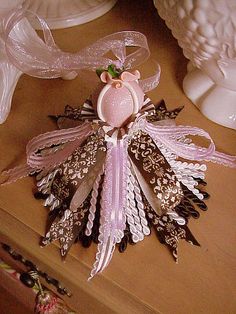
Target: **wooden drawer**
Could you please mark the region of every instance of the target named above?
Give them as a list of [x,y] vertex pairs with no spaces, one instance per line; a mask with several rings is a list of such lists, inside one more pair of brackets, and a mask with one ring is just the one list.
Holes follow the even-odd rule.
[[[10,313],[19,314],[30,314],[34,312],[35,300],[35,293],[30,289],[25,286],[17,279],[8,273],[4,270],[0,268],[0,312],[4,314],[12,314]],[[2,252],[0,252],[0,255],[2,259]]]

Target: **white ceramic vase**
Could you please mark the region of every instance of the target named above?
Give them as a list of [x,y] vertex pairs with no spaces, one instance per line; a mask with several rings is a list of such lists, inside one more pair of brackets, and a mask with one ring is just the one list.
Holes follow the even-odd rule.
[[[118,0],[24,0],[24,8],[25,8],[35,13],[44,19],[47,23],[51,29],[65,28],[85,23],[95,19],[103,15],[111,9],[115,4]],[[31,22],[35,29],[40,29],[40,26],[36,19]]]
[[159,14],[165,21],[167,25],[183,50],[184,55],[190,60],[188,67],[188,72],[183,82],[183,88],[185,93],[207,118],[217,123],[230,128],[236,129],[236,0],[153,0]]

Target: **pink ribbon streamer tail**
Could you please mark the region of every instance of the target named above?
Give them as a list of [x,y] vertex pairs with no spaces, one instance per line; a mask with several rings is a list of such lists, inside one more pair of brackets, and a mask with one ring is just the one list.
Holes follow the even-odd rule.
[[[27,144],[26,148],[27,160],[26,164],[3,172],[0,176],[0,184],[2,185],[9,184],[29,175],[44,169],[49,171],[59,165],[69,157],[77,147],[79,147],[83,142],[93,131],[93,130],[90,124],[85,122],[85,123],[77,127],[69,129],[58,130],[46,133],[38,136],[34,138]],[[62,145],[57,151],[51,150],[43,152],[44,149],[54,145]]]
[[[214,143],[212,139],[208,133],[202,129],[196,127],[186,126],[172,126],[174,125],[168,126],[163,125],[159,126],[147,122],[145,125],[145,129],[152,138],[156,141],[158,146],[158,142],[162,144],[171,151],[179,157],[189,160],[204,161],[209,161],[221,164],[227,166],[235,168],[236,166],[236,156],[232,156],[222,153],[215,151],[215,147]],[[190,144],[180,140],[180,139],[184,139],[187,135],[199,136],[203,137],[211,142],[207,148],[198,146],[192,143]]]
[[89,279],[90,279],[99,272],[101,272],[109,263],[112,257],[115,248],[115,244],[120,242],[123,236],[126,225],[126,221],[124,209],[126,205],[126,193],[127,171],[127,151],[122,140],[118,140],[114,145],[109,142],[105,167],[105,174],[102,193],[101,207],[100,230],[98,249],[96,256],[96,260]]

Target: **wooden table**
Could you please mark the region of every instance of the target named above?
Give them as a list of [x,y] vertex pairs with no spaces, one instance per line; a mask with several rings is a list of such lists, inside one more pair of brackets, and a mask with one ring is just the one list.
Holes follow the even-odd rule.
[[[25,178],[11,185],[0,188],[0,240],[8,243],[49,273],[61,281],[72,290],[73,295],[67,302],[80,313],[91,314],[118,313],[122,314],[141,313],[187,314],[192,313],[236,314],[236,302],[235,295],[236,287],[235,268],[236,254],[235,247],[236,203],[235,199],[236,171],[214,164],[209,164],[207,174],[208,188],[211,198],[208,202],[209,211],[201,215],[200,219],[189,222],[191,230],[201,244],[198,249],[181,241],[179,251],[179,264],[175,264],[165,247],[161,245],[153,234],[142,242],[129,248],[123,255],[115,251],[111,264],[102,274],[87,282],[88,276],[95,257],[96,245],[84,250],[79,244],[73,246],[64,264],[61,260],[57,244],[53,244],[43,249],[39,247],[39,238],[45,231],[45,224],[48,210],[42,206],[42,201],[33,199],[34,182],[33,178]],[[210,133],[216,144],[218,150],[236,155],[236,140],[235,131],[220,126],[206,119],[184,95],[181,84],[186,71],[187,60],[183,56],[182,51],[168,29],[158,15],[151,1],[134,0],[130,1],[120,0],[110,12],[95,21],[76,27],[54,31],[55,40],[62,49],[75,52],[98,39],[113,32],[124,30],[134,30],[142,32],[147,36],[153,58],[160,63],[162,70],[160,86],[148,94],[155,103],[164,97],[170,109],[182,104],[186,107],[177,120],[178,124],[192,125],[203,128]],[[74,81],[64,81],[60,79],[45,80],[22,76],[16,88],[13,100],[11,113],[6,123],[0,126],[0,143],[1,147],[0,170],[19,164],[24,160],[24,150],[27,143],[33,136],[54,129],[56,125],[46,116],[63,112],[64,104],[79,105],[92,91],[97,80],[96,75],[82,73]],[[148,62],[141,67],[143,75],[152,74],[152,64]]]

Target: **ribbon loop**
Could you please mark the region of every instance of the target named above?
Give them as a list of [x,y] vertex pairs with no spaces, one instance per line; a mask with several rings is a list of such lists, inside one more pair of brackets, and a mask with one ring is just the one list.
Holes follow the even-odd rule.
[[[92,127],[86,122],[80,126],[74,128],[62,130],[58,130],[46,133],[38,136],[32,139],[28,144],[26,148],[27,160],[27,164],[22,166],[11,169],[2,173],[1,177],[4,181],[0,184],[9,184],[16,181],[21,178],[34,173],[41,170],[46,169],[47,171],[51,170],[62,163],[64,161],[71,155],[76,148],[78,148],[87,137],[94,132]],[[40,150],[45,149],[54,145],[64,145],[60,150],[55,150],[52,148],[47,152],[46,150],[42,154]]]
[[[84,69],[93,71],[100,67],[107,68],[110,64],[114,64],[120,68],[124,67],[128,69],[135,67],[147,60],[150,54],[146,37],[141,33],[133,31],[124,31],[115,33],[107,36],[84,48],[76,53],[70,53],[62,51],[57,45],[54,40],[51,32],[46,22],[34,13],[21,9],[11,14],[3,21],[3,35],[5,39],[5,47],[8,58],[18,69],[25,73],[35,77],[44,78],[54,78],[61,77],[65,72],[72,71],[78,71]],[[43,31],[44,41],[40,38],[30,25],[27,19],[27,14],[35,16],[38,20]],[[118,60],[113,60],[104,56],[111,50]],[[137,47],[136,50],[128,55],[126,55],[126,47]],[[21,27],[25,28],[23,34]]]
[[146,92],[150,91],[157,87],[159,83],[160,79],[161,69],[158,63],[156,61],[154,66],[155,70],[155,73],[151,76],[145,79],[139,81],[139,84],[143,91]]

